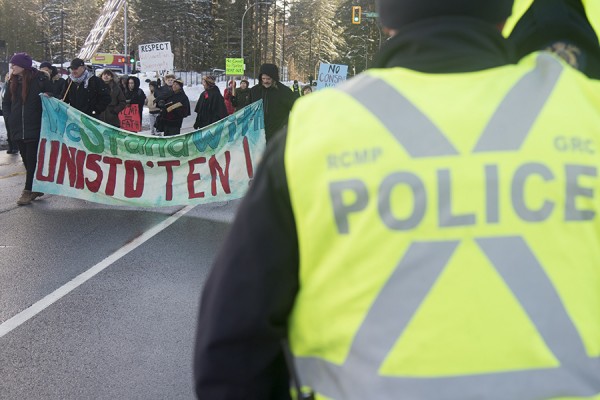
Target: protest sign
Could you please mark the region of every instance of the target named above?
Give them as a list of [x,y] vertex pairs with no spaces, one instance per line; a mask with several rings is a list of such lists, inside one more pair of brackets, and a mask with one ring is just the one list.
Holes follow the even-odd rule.
[[226,75],[244,75],[244,62],[243,58],[226,58]]
[[137,132],[141,131],[141,125],[139,108],[139,104],[128,104],[118,115],[120,126],[123,129],[132,132]]
[[347,79],[348,65],[341,65],[321,63],[320,64],[319,74],[317,80],[317,90],[319,90],[328,87],[333,87],[343,82]]
[[173,55],[170,42],[160,42],[158,43],[154,43],[139,45],[138,49],[140,65],[140,71],[145,72],[173,71]]
[[202,204],[236,199],[244,196],[265,148],[264,122],[262,101],[257,102],[199,131],[168,137],[148,136],[124,131],[92,118],[59,100],[42,96],[43,109],[42,126],[33,190],[51,194],[66,196],[107,204],[147,207]]

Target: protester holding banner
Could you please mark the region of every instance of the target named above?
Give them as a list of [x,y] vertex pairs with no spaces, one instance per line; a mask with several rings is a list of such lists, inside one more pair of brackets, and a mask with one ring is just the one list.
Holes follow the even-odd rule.
[[130,76],[127,82],[127,90],[125,94],[126,102],[128,106],[130,105],[137,104],[138,106],[139,117],[140,125],[142,120],[143,107],[146,101],[146,96],[144,92],[140,87],[140,81],[138,77]]
[[44,193],[32,192],[32,185],[37,162],[37,155],[42,119],[42,107],[40,93],[52,94],[52,86],[46,73],[36,70],[32,65],[32,58],[26,53],[17,53],[10,60],[12,71],[11,79],[2,101],[2,109],[12,141],[17,143],[22,160],[26,170],[26,177],[25,186],[20,197],[17,201],[17,205],[26,205]]
[[96,117],[105,110],[111,100],[109,90],[102,80],[87,69],[83,60],[76,58],[71,61],[69,68],[71,71],[69,78],[67,79],[65,91],[61,94],[60,98],[68,104],[90,116]]
[[49,74],[51,83],[53,88],[52,92],[55,97],[59,97],[65,88],[66,80],[59,75],[58,69],[49,62],[42,62],[39,69],[48,73]]
[[175,74],[166,74],[163,79],[164,84],[162,86],[158,87],[155,93],[155,102],[157,103],[161,100],[166,100],[167,97],[171,96],[173,92],[172,85],[176,78]]
[[265,127],[266,137],[267,143],[274,136],[276,132],[286,125],[293,104],[296,99],[292,91],[286,86],[279,81],[279,71],[277,66],[273,64],[263,64],[260,69],[258,78],[260,83],[251,89],[251,102],[263,100]]
[[228,115],[223,96],[221,94],[219,89],[215,84],[215,78],[212,76],[205,76],[202,81],[202,84],[205,90],[200,95],[195,108],[197,115],[196,120],[194,125],[194,129],[200,129],[224,118]]
[[180,79],[175,79],[172,84],[172,94],[165,100],[163,105],[161,100],[159,105],[162,109],[160,118],[163,118],[164,136],[171,136],[179,134],[182,126],[183,120],[190,115],[190,102],[183,88],[185,83]]
[[226,108],[229,115],[233,114],[235,112],[235,108],[233,104],[232,103],[232,99],[235,94],[236,88],[236,84],[235,80],[230,80],[226,89],[225,87],[224,93],[223,95]]
[[240,88],[235,90],[235,94],[232,97],[232,103],[235,107],[235,110],[238,111],[249,105],[251,103],[250,99],[250,95],[249,82],[243,78],[240,83]]
[[111,101],[105,110],[100,114],[98,119],[116,127],[120,127],[119,114],[126,106],[126,99],[118,83],[116,75],[111,69],[106,69],[101,73],[101,78],[106,85],[108,85],[110,91]]

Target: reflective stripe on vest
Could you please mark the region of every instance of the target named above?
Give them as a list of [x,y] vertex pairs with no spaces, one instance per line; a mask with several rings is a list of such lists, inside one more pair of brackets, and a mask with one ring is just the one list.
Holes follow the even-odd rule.
[[[328,398],[353,400],[402,398],[407,399],[439,399],[442,393],[444,399],[524,400],[558,398],[562,396],[591,397],[600,394],[600,358],[589,358],[580,336],[552,282],[525,240],[518,236],[474,238],[475,242],[510,289],[560,364],[558,368],[543,368],[447,377],[404,377],[382,376],[377,372],[444,270],[459,244],[458,240],[440,241],[413,241],[371,306],[352,342],[347,358],[341,366],[319,358],[295,356],[302,382]],[[412,158],[449,156],[458,155],[457,151],[435,124],[395,89],[382,80],[366,75],[349,82],[341,88],[378,118]],[[552,56],[540,55],[535,69],[523,76],[506,96],[489,122],[472,153],[515,151],[521,147],[558,81],[564,67]],[[347,227],[343,216],[335,215],[338,229],[342,234]],[[393,217],[381,215],[386,224],[399,223]],[[507,120],[511,121],[510,130],[502,124]],[[442,196],[449,204],[451,196]],[[331,198],[334,204],[342,199]],[[450,208],[447,203],[440,208]]]

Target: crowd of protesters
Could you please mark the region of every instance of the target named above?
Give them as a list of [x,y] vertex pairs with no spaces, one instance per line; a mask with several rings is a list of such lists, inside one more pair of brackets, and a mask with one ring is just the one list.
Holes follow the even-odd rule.
[[[71,61],[67,78],[62,77],[57,67],[48,62],[42,62],[37,69],[28,53],[17,53],[10,59],[11,69],[1,87],[2,111],[8,136],[8,154],[20,154],[27,172],[25,186],[17,205],[26,205],[44,194],[32,191],[33,175],[35,171],[42,116],[42,102],[39,94],[59,99],[85,114],[114,127],[134,131],[141,131],[144,106],[148,108],[151,135],[171,136],[180,134],[184,119],[192,114],[190,100],[185,92],[183,80],[171,73],[155,81],[147,80],[149,91],[148,95],[140,87],[140,79],[134,76],[118,76],[114,70],[103,69],[98,77],[81,59],[76,58]],[[248,80],[242,79],[238,87],[235,80],[229,80],[223,94],[216,84],[216,77],[211,75],[202,76],[203,90],[196,102],[194,110],[196,114],[194,129],[200,129],[219,121],[253,103],[262,99],[265,122],[266,140],[270,140],[274,134],[287,124],[288,115],[295,100],[310,91],[311,87],[300,87],[297,80],[291,89],[280,82],[278,67],[273,64],[263,64],[258,75],[258,84],[251,88]],[[138,122],[133,124],[124,124],[122,115],[128,106],[133,109],[127,114]]]

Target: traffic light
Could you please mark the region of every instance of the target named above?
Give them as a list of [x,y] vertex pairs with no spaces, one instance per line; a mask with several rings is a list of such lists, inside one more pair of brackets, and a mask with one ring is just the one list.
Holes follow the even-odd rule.
[[135,65],[136,60],[135,57],[135,50],[131,50],[133,51],[130,51],[130,64]]
[[353,6],[352,9],[352,24],[360,24],[361,22],[361,14],[362,10],[361,6]]

